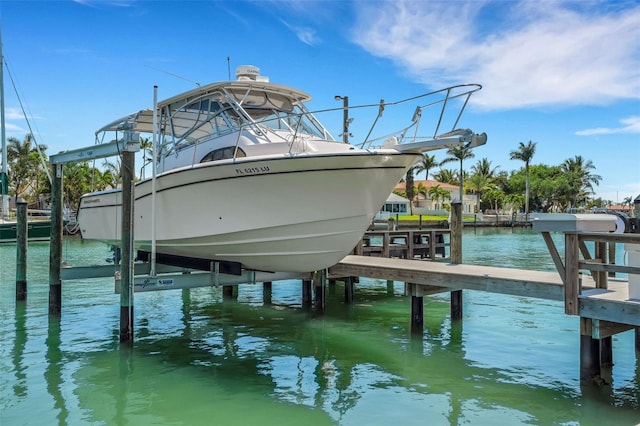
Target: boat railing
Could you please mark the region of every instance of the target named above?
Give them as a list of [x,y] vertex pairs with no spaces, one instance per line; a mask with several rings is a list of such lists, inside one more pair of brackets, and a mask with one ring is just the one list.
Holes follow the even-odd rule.
[[[348,113],[352,117],[347,124],[351,123],[354,115],[361,116],[368,111],[377,110],[366,136],[356,146],[365,149],[383,146],[392,141],[397,144],[418,142],[424,140],[445,138],[445,137],[468,133],[469,129],[459,129],[458,125],[472,95],[483,88],[480,84],[460,84],[397,101],[389,102],[382,100],[375,104],[355,105],[347,107]],[[403,120],[402,113],[408,116],[406,106],[409,106],[410,120],[404,126],[391,131],[383,132],[382,136],[371,137],[379,126],[384,114],[390,117],[389,121],[396,122]],[[313,117],[320,114],[330,112],[344,112],[344,107],[316,110],[308,113]],[[426,136],[418,133],[423,130]]]
[[[457,128],[462,115],[468,104],[471,96],[483,87],[478,84],[464,84],[453,86],[397,101],[389,102],[382,100],[376,104],[357,105],[348,107],[349,111],[359,112],[368,110],[377,109],[377,113],[365,138],[356,146],[365,149],[384,146],[390,142],[400,144],[467,134],[470,130]],[[335,140],[316,118],[319,114],[339,111],[344,112],[343,107],[311,111],[305,109],[299,113],[288,113],[286,118],[293,119],[288,121],[281,117],[277,118],[291,135],[286,140],[289,144],[290,153],[295,152],[297,147],[301,146],[299,142],[304,142],[305,138],[315,136],[305,132],[304,120],[310,120],[316,128],[323,132],[326,139]],[[418,104],[411,110],[412,114],[409,122],[405,126],[372,138],[371,136],[378,125],[384,113],[390,115],[388,111],[393,108],[407,105],[408,104]],[[273,119],[257,120],[251,118],[242,128],[250,128],[254,131],[260,132],[266,137],[273,136],[281,140],[283,136],[270,127],[261,125]],[[427,118],[431,121],[426,136],[418,135],[419,130],[425,127],[424,122]],[[391,119],[395,122],[397,115],[393,114]]]
[[[469,102],[471,95],[483,87],[478,84],[461,84],[392,102],[383,101],[373,104],[347,106],[347,114],[353,114],[344,125],[347,129],[353,118],[371,118],[370,111],[374,114],[373,121],[364,138],[352,145],[365,149],[439,139],[451,136],[470,133],[470,129],[457,129],[461,117]],[[309,140],[336,140],[316,117],[322,113],[345,112],[345,107],[310,111],[305,104],[295,105],[293,109],[268,108],[275,112],[265,117],[255,117],[241,105],[229,100],[230,107],[222,110],[209,111],[203,118],[198,114],[191,117],[187,114],[182,120],[193,121],[192,127],[186,127],[184,123],[179,123],[180,129],[175,128],[174,118],[168,110],[159,124],[161,128],[158,155],[159,160],[178,153],[183,148],[194,147],[193,164],[197,163],[195,154],[200,144],[210,139],[201,134],[205,125],[217,126],[212,121],[222,116],[230,133],[236,132],[234,155],[237,151],[244,131],[263,136],[273,142],[285,142],[289,144],[289,153],[304,152]],[[149,131],[152,111],[144,110],[105,126],[96,133],[96,142],[101,143],[98,133],[104,138],[106,132],[116,131],[116,140],[124,122],[135,131]],[[388,122],[397,123],[405,120],[405,125],[400,128],[380,125],[383,114]],[[225,111],[232,111],[237,120],[230,122]],[[205,95],[211,97],[223,94],[223,92]],[[383,136],[372,137],[375,131]],[[187,113],[180,110],[181,115]],[[422,137],[421,131],[427,135]]]

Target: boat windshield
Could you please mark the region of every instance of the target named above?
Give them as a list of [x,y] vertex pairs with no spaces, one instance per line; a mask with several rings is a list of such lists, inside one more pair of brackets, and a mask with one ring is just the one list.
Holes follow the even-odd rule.
[[311,114],[303,110],[297,106],[287,111],[282,110],[261,108],[244,108],[247,113],[256,123],[277,131],[289,131],[296,134],[304,134],[313,136],[322,139],[329,139],[330,137],[324,129],[313,117]]
[[162,114],[168,119],[165,128],[172,137],[174,145],[167,153],[184,148],[205,140],[252,127],[258,132],[263,132],[268,130],[289,132],[296,135],[308,135],[316,138],[332,140],[331,136],[301,103],[296,103],[284,94],[268,92],[264,90],[242,90],[235,89],[211,92],[198,98],[167,105]]
[[248,115],[255,122],[274,130],[288,130],[296,134],[304,134],[323,139],[330,139],[329,135],[323,127],[304,106],[303,104],[287,94],[263,89],[234,87],[226,91]]

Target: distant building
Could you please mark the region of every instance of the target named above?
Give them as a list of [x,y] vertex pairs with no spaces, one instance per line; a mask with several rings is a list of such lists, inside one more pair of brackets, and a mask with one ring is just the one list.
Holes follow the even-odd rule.
[[634,213],[634,205],[611,205],[607,207],[607,209],[612,211],[625,213],[631,217],[633,217]]
[[[451,201],[459,198],[460,189],[458,185],[453,185],[432,180],[414,180],[414,186],[416,193],[413,202],[414,214],[428,214],[427,211],[432,212],[441,212],[445,209],[445,205],[450,205]],[[477,196],[465,194],[462,201],[462,213],[473,213],[476,205]],[[449,192],[449,198],[444,199],[433,200],[429,194],[429,189],[436,186]],[[406,192],[406,182],[401,182],[395,186],[395,190]],[[422,187],[423,191],[420,190]]]
[[380,210],[381,214],[380,216],[385,216],[386,213],[388,218],[393,215],[410,215],[409,200],[394,193],[391,193],[387,199],[385,203]]

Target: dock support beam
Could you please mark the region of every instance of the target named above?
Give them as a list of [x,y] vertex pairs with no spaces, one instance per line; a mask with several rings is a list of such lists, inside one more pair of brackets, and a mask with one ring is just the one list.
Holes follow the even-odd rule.
[[134,171],[135,161],[134,152],[124,150],[122,154],[121,174],[122,178],[122,199],[121,238],[121,267],[120,271],[121,275],[120,310],[120,342],[123,343],[133,344],[133,312],[134,308],[133,295],[133,245],[134,225],[133,220],[134,198]]
[[[458,264],[462,264],[462,232],[463,228],[462,221],[462,201],[458,202],[451,202],[451,216],[450,253],[451,263]],[[451,321],[457,321],[462,320],[463,314],[463,307],[462,290],[456,290],[450,292],[451,302]]]
[[17,218],[16,241],[16,301],[22,301],[26,300],[27,294],[27,242],[28,238],[27,231],[27,204],[25,200],[20,197],[17,201]]
[[49,315],[61,315],[61,269],[62,247],[63,210],[62,207],[62,186],[63,164],[53,164],[51,188],[51,223],[50,246],[49,273]]

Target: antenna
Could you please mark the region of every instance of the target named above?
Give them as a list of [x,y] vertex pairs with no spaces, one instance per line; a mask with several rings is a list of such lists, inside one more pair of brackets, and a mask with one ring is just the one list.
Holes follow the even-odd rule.
[[166,74],[192,83],[199,87],[201,86],[199,82],[192,80],[177,74],[161,69],[148,65],[146,65],[146,67]]
[[231,81],[230,64],[230,58],[231,57],[227,56],[228,75],[228,80]]

